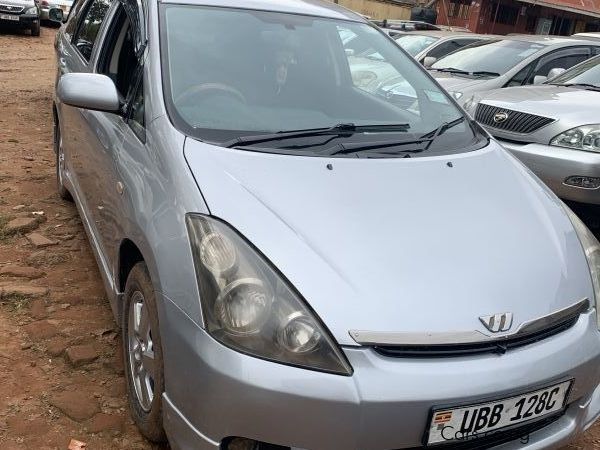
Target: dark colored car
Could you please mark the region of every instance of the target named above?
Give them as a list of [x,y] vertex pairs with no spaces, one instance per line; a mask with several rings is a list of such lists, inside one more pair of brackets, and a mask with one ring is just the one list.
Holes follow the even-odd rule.
[[32,36],[40,36],[40,10],[34,0],[3,0],[0,4],[0,24],[12,24],[20,28],[30,29]]

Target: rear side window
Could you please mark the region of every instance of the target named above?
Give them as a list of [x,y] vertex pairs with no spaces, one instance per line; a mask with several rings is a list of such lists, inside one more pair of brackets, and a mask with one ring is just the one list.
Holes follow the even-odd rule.
[[109,9],[111,2],[110,0],[93,0],[89,5],[85,13],[84,19],[79,28],[74,44],[86,61],[89,61],[101,26]]

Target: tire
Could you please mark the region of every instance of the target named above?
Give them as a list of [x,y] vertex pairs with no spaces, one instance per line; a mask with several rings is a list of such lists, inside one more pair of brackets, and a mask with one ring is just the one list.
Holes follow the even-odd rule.
[[61,133],[59,124],[55,116],[53,130],[53,141],[55,156],[57,190],[60,197],[64,200],[73,201],[73,199],[70,193],[63,183],[64,157],[64,151],[62,145]]
[[31,35],[35,37],[39,37],[40,35],[40,22],[38,19],[38,22],[32,25],[31,30]]
[[162,395],[164,388],[163,358],[156,303],[152,282],[145,263],[140,262],[133,267],[127,279],[122,306],[121,323],[125,372],[128,391],[128,400],[132,417],[142,434],[149,440],[153,442],[164,442],[166,438],[162,421]]

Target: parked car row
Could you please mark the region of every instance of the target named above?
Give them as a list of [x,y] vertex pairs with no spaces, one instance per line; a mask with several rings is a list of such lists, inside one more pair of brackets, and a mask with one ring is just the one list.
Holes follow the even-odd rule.
[[[397,34],[394,38],[398,44],[428,69],[433,77],[506,148],[518,157],[563,199],[589,204],[600,204],[600,124],[594,122],[594,117],[600,117],[600,77],[596,68],[600,51],[600,33],[580,33],[571,37],[519,35],[500,36],[432,30],[420,30]],[[364,80],[366,70],[369,80],[362,87],[410,109],[416,100],[416,92],[400,77],[391,77],[386,65],[379,62],[376,54],[362,54],[361,63],[355,59],[353,68],[357,78]]]
[[563,199],[589,204],[600,205],[600,124],[594,119],[600,117],[600,46],[599,34],[586,33],[569,38],[516,35],[480,41],[450,54],[431,65],[431,73],[454,98],[505,147],[521,160]]
[[535,173],[558,195],[562,198],[583,203],[600,205],[600,55],[576,66],[543,84],[490,91],[474,95],[467,103],[466,108],[502,145],[513,153]]
[[45,0],[2,0],[0,3],[0,25],[6,25],[29,30],[32,36],[39,36],[41,23],[44,21],[60,24],[67,15],[69,11],[72,0],[52,0],[52,4]]
[[55,24],[61,24],[68,15],[73,1],[74,0],[3,0],[0,3],[0,25],[6,25],[29,30],[32,36],[39,36],[41,31],[40,27],[43,22],[47,22]]

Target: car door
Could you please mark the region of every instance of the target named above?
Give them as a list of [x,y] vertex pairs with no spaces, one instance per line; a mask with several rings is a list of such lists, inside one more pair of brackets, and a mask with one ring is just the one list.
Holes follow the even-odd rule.
[[95,222],[101,244],[107,260],[108,269],[114,279],[115,263],[123,230],[123,224],[127,219],[123,216],[127,174],[122,172],[130,167],[131,155],[136,152],[145,154],[145,137],[143,63],[145,44],[144,30],[140,28],[141,14],[131,8],[137,8],[139,4],[127,1],[119,3],[105,30],[106,37],[99,52],[96,71],[113,79],[123,107],[120,114],[97,113],[96,126],[104,130],[110,137],[110,144],[97,149],[95,159],[95,169],[99,174],[97,195],[94,199],[95,209]]
[[[80,108],[76,108],[61,104],[59,110],[61,133],[65,157],[65,171],[73,186],[72,193],[81,206],[83,215],[93,234],[95,235],[92,210],[94,206],[93,198],[99,174],[95,170],[96,150],[108,143],[108,137],[104,131],[98,127],[95,118],[99,113]],[[62,39],[59,45],[61,49],[58,60],[59,74],[71,72],[78,73],[86,73],[93,72],[94,62],[94,57],[98,47],[98,40],[101,28],[110,10],[111,0],[90,0],[81,4],[81,10],[68,22]]]

